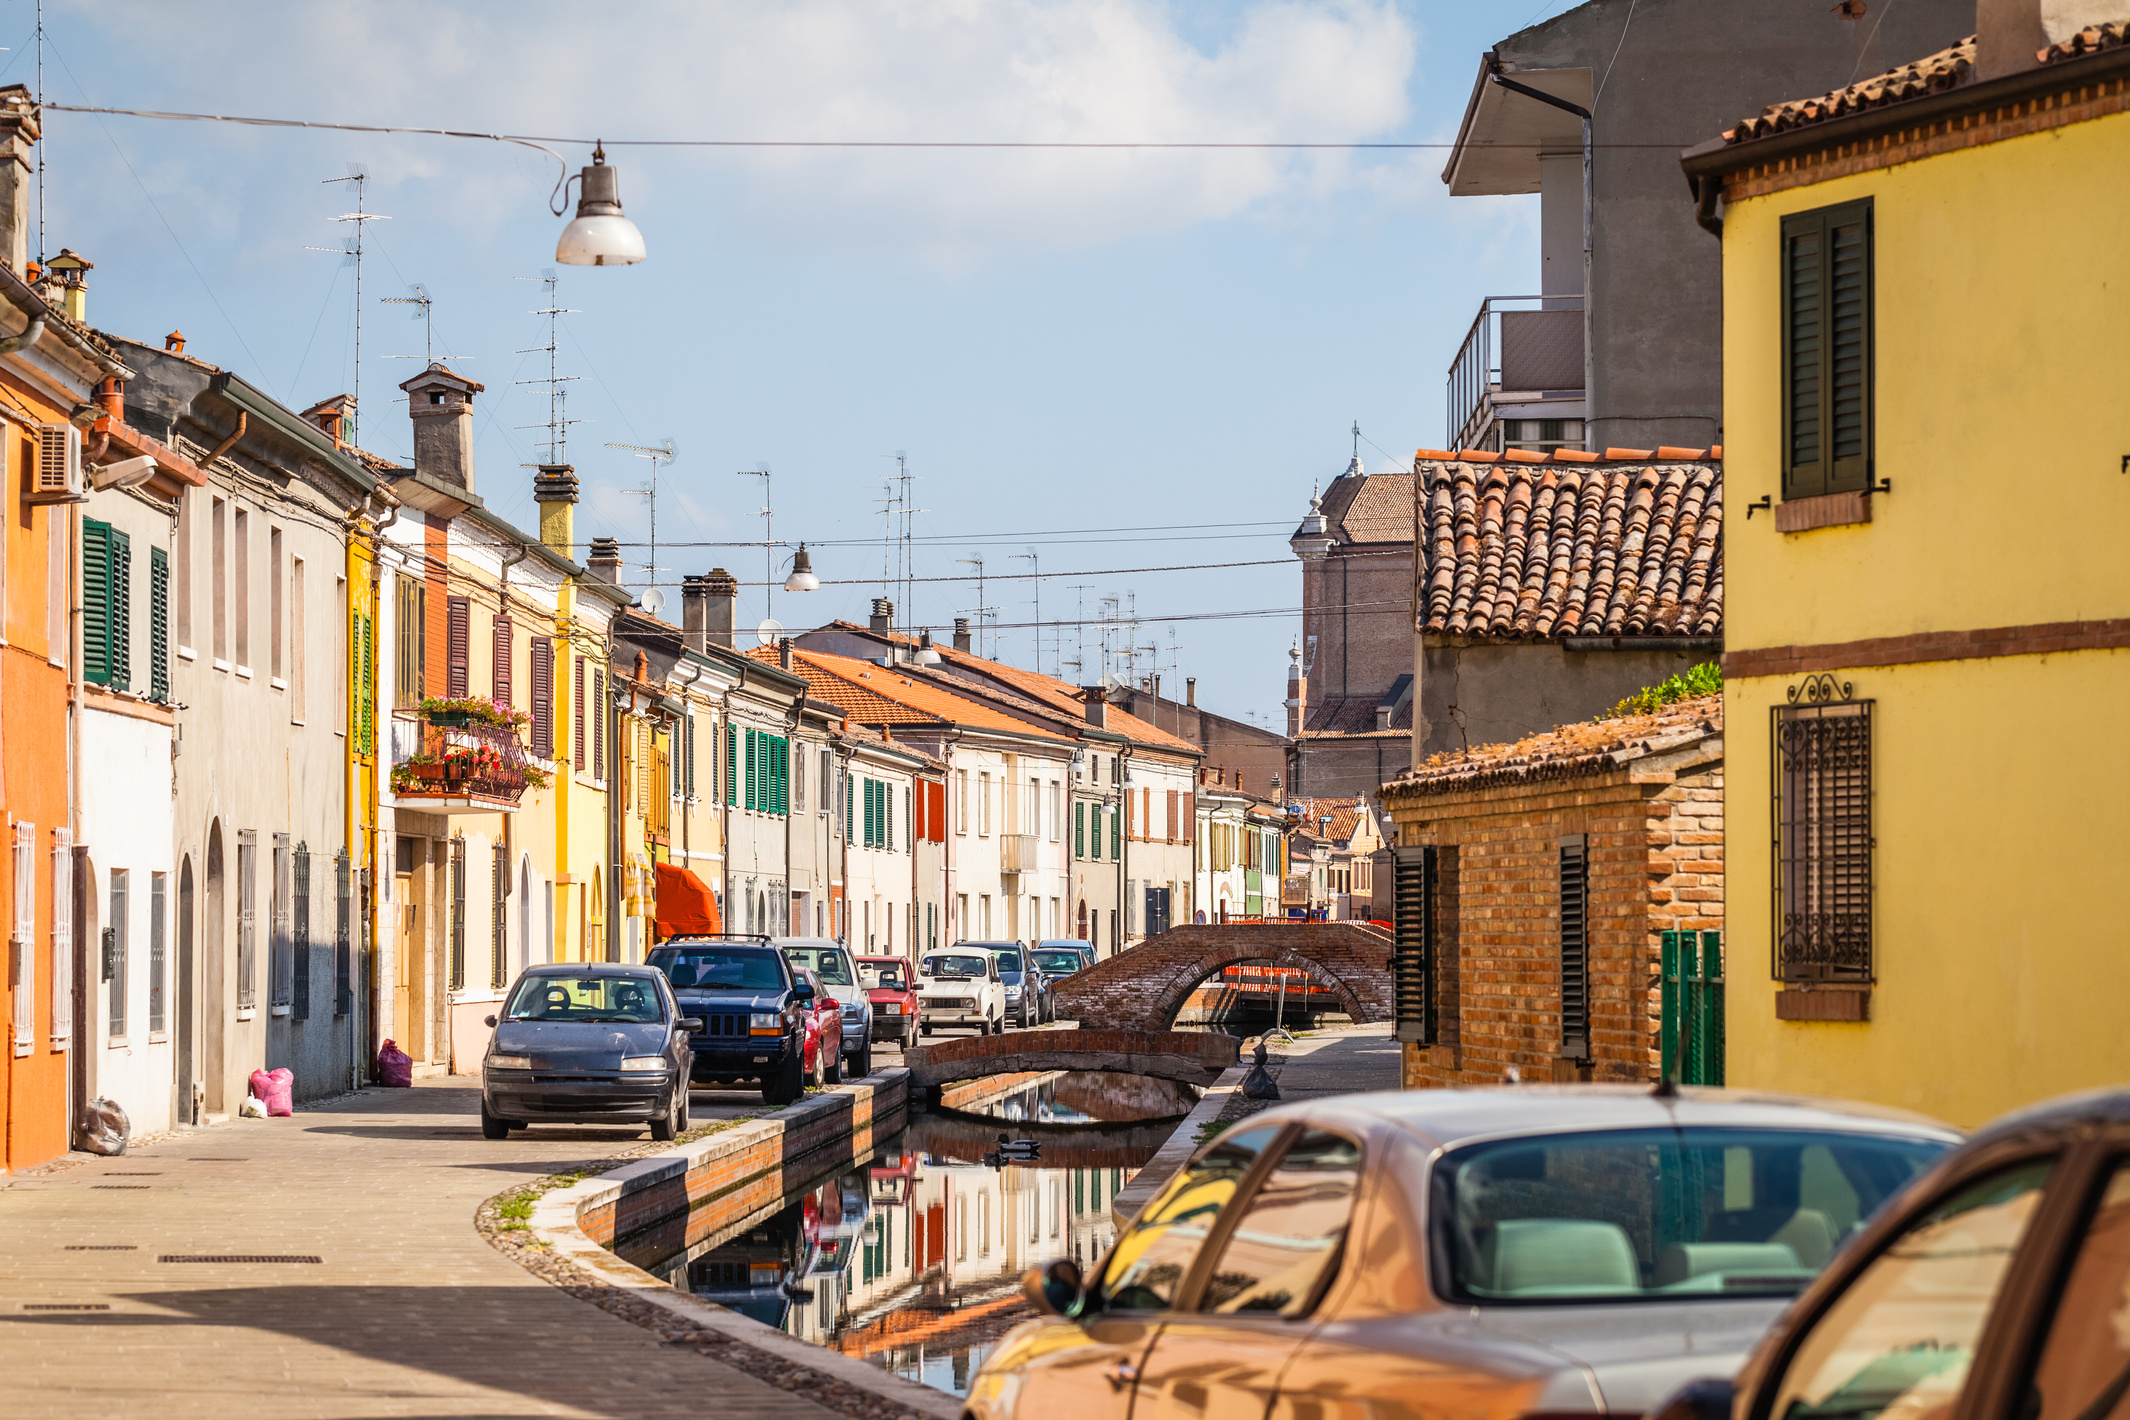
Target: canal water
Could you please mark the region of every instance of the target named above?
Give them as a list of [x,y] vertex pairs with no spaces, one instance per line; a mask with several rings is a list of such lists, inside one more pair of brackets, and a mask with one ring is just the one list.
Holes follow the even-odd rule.
[[[837,1349],[906,1378],[958,1395],[1005,1332],[1034,1313],[1019,1292],[1023,1270],[1066,1255],[1090,1267],[1114,1241],[1110,1201],[1168,1137],[1191,1104],[1193,1092],[1164,1082],[1102,1074],[1062,1074],[950,1094],[958,1109],[910,1115],[908,1126],[864,1160],[831,1165],[764,1208],[726,1221],[657,1222],[616,1243],[616,1253],[669,1283],[815,1344]],[[1040,1156],[1025,1163],[1002,1158],[1000,1133],[1038,1143]]]

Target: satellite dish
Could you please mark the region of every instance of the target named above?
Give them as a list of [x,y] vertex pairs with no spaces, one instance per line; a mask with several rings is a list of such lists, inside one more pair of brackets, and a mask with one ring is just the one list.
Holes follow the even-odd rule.
[[1121,677],[1112,672],[1103,674],[1100,679],[1100,684],[1104,690],[1113,692],[1123,684]]
[[785,629],[781,623],[772,618],[763,620],[755,630],[760,644],[766,646],[774,645],[779,637],[783,635]]
[[666,604],[666,594],[660,589],[654,587],[646,591],[640,599],[640,603],[645,610],[654,616],[660,615]]

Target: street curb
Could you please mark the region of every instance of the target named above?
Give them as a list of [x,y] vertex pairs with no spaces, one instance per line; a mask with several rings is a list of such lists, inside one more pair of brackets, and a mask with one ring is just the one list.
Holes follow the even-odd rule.
[[1145,1204],[1187,1163],[1200,1147],[1199,1132],[1202,1126],[1216,1120],[1252,1067],[1238,1064],[1226,1070],[1207,1090],[1197,1105],[1144,1167],[1111,1199],[1111,1216],[1120,1233],[1128,1227]]
[[[678,1290],[609,1251],[592,1233],[627,1235],[633,1218],[662,1216],[683,1200],[723,1193],[738,1182],[733,1172],[746,1155],[766,1144],[815,1133],[841,1115],[850,1119],[849,1137],[870,1131],[875,1119],[906,1108],[909,1072],[897,1067],[818,1094],[774,1114],[740,1124],[665,1153],[650,1155],[544,1195],[534,1205],[527,1228],[551,1256],[565,1260],[589,1277],[688,1323],[797,1366],[805,1367],[929,1418],[957,1420],[963,1408],[959,1398],[902,1378],[841,1353],[798,1340],[784,1332]],[[802,1150],[806,1153],[825,1146],[825,1139]]]

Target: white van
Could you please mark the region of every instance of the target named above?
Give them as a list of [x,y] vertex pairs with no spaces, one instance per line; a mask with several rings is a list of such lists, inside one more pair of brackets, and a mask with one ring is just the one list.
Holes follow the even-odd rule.
[[1006,1015],[1005,991],[994,954],[996,949],[1017,944],[963,943],[924,953],[918,963],[919,1033],[929,1036],[937,1026],[975,1027],[981,1033],[1001,1033]]

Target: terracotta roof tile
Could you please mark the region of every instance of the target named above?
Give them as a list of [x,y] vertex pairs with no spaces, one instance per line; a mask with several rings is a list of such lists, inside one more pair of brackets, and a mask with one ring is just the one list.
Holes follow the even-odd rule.
[[1635,760],[1722,735],[1722,696],[1713,695],[1679,702],[1649,714],[1567,725],[1508,744],[1494,744],[1455,754],[1439,754],[1395,777],[1384,789],[1385,799],[1394,801],[1402,795],[1429,795],[1511,783],[1568,778],[1602,772]]
[[1734,144],[1884,106],[1972,82],[1976,37],[1970,36],[1955,45],[1895,69],[1820,96],[1787,101],[1768,106],[1759,115],[1745,119],[1723,134],[1725,142]]
[[[1326,734],[1356,734],[1378,732],[1375,713],[1382,697],[1374,695],[1329,697],[1310,706],[1305,726],[1305,735]],[[1390,725],[1381,731],[1409,737],[1412,727],[1412,703],[1410,697],[1394,714]]]
[[[810,694],[847,711],[855,722],[868,725],[899,724],[955,725],[1019,734],[1039,739],[1061,740],[1065,737],[1014,718],[970,698],[939,688],[935,683],[905,674],[899,669],[821,652],[793,649],[794,670],[808,678]],[[775,664],[777,648],[761,647],[749,653],[752,658]]]
[[2038,56],[2044,64],[2058,62],[2130,43],[2130,22],[2117,20],[2089,26],[2069,37],[2040,51]]

